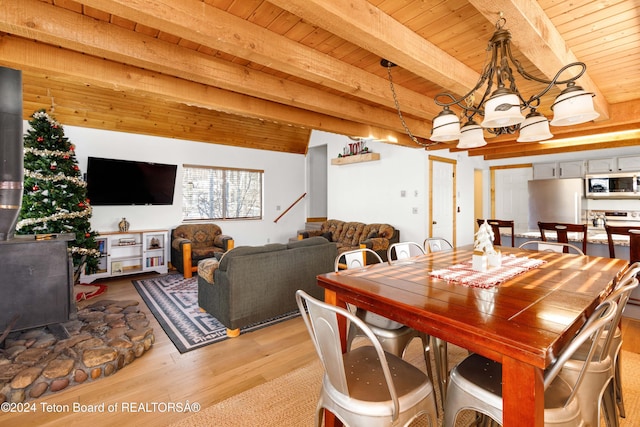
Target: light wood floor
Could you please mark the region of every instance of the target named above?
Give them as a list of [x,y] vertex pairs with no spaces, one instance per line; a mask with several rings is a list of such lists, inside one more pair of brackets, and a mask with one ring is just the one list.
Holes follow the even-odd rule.
[[[98,298],[122,300],[136,299],[154,327],[156,342],[150,351],[130,365],[107,378],[73,387],[61,392],[37,399],[32,413],[0,413],[0,426],[81,426],[85,427],[116,426],[164,426],[190,415],[186,413],[152,410],[173,403],[198,403],[203,408],[291,371],[317,358],[301,318],[295,319],[183,354],[178,352],[148,309],[131,283],[130,277],[100,282],[109,286],[108,291]],[[640,353],[640,321],[623,319],[624,350]],[[74,402],[84,405],[104,405],[104,413],[74,412]],[[118,411],[107,413],[108,405],[117,405]],[[126,405],[137,408],[137,412],[122,409]]]

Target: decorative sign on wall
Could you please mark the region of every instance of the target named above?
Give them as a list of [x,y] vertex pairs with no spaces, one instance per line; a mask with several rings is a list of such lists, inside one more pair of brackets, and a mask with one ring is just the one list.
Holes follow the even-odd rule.
[[338,157],[344,157],[349,156],[370,153],[369,149],[367,146],[367,141],[363,139],[359,139],[356,141],[345,144],[343,148],[343,152],[340,154],[338,154]]

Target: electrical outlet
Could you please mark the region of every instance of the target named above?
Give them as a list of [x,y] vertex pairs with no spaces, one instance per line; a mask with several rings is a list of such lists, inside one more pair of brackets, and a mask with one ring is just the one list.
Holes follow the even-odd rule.
[[400,194],[402,198],[406,197],[406,190],[401,190]]
[[418,209],[417,207],[413,207],[412,209],[412,213],[414,214],[418,214]]

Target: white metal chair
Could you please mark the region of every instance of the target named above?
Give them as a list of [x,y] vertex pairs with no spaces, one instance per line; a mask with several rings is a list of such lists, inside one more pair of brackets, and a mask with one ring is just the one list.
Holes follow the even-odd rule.
[[[545,404],[544,415],[545,426],[559,426],[566,427],[587,425],[582,415],[578,393],[589,385],[583,383],[585,371],[581,371],[575,381],[567,381],[560,373],[570,359],[585,343],[589,342],[589,351],[586,355],[585,363],[590,364],[595,354],[604,328],[614,320],[618,304],[611,300],[606,300],[599,305],[580,331],[564,349],[553,364],[544,373]],[[503,409],[502,392],[502,364],[473,353],[452,369],[445,407],[444,427],[453,427],[458,413],[464,409],[470,409],[485,415],[502,424]]]
[[[422,342],[425,363],[428,375],[431,381],[435,381],[432,370],[430,360],[431,349],[430,344],[430,336],[400,323],[373,312],[356,307],[355,315],[369,327],[380,342],[385,351],[402,358],[410,342],[415,338],[419,338]],[[368,248],[362,248],[339,254],[336,258],[334,266],[336,272],[342,267],[348,269],[361,268],[366,265],[367,254],[382,263],[382,258],[374,251]],[[348,328],[347,339],[347,351],[349,351],[355,338],[364,334],[355,324],[351,323]]]
[[[585,255],[583,251],[575,245],[568,243],[564,243],[544,241],[528,241],[523,243],[518,247],[521,249],[527,249],[539,251],[544,252],[570,253],[578,255]],[[569,252],[564,252],[566,250]]]
[[409,242],[400,242],[392,244],[388,247],[387,252],[387,259],[389,264],[401,262],[415,256],[424,255],[425,253],[424,248],[417,243],[408,241]]
[[[621,366],[620,351],[622,344],[622,333],[620,325],[616,325],[613,340],[610,351],[615,352],[614,357],[614,373],[615,397],[619,415],[624,418],[626,417],[626,413],[624,405],[621,372]],[[637,277],[640,272],[640,262],[635,262],[628,267],[617,281],[616,288],[617,289],[622,286],[634,277]]]
[[426,238],[423,243],[423,247],[425,251],[429,253],[436,252],[443,250],[453,249],[453,245],[447,240],[443,238],[439,237],[432,237],[430,238]]
[[[316,410],[315,427],[322,426],[325,409],[331,412],[347,426],[405,426],[418,417],[424,414],[429,417],[430,425],[436,426],[436,410],[433,386],[428,377],[416,367],[398,357],[384,351],[374,334],[364,322],[346,310],[317,300],[298,289],[296,296],[298,306],[324,368],[324,373],[320,395]],[[340,334],[338,323],[339,316],[345,318],[363,331],[371,345],[360,346],[343,354],[341,349]]]
[[582,373],[585,367],[589,348],[584,344],[567,362],[560,373],[561,377],[573,381],[580,375],[584,375],[584,385],[577,394],[583,417],[590,425],[597,426],[599,422],[601,408],[604,407],[604,413],[607,426],[611,427],[618,426],[616,386],[615,373],[615,362],[619,355],[622,343],[621,332],[618,327],[623,312],[631,293],[639,285],[636,277],[630,277],[619,285],[606,299],[617,303],[617,310],[611,323],[607,325],[601,337],[601,341],[591,362],[586,367],[586,373]]

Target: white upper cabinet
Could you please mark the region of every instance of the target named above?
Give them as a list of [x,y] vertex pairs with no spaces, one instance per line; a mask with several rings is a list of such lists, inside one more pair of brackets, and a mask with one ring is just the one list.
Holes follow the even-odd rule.
[[588,165],[587,167],[588,173],[600,173],[617,172],[640,171],[640,156],[628,156],[624,157],[595,159],[588,160]]
[[618,171],[640,171],[640,156],[630,156],[626,157],[617,157],[617,163]]
[[601,159],[591,159],[587,161],[587,169],[589,173],[602,173],[613,172],[617,170],[616,165],[616,158],[603,158]]
[[583,177],[583,161],[571,161],[567,162],[539,163],[533,165],[533,178],[536,179],[569,178]]

